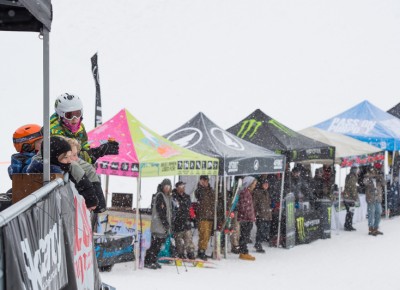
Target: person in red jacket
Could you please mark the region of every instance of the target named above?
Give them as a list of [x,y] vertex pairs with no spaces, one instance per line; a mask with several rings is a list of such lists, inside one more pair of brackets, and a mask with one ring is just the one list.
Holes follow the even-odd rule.
[[249,254],[247,246],[247,241],[249,240],[254,221],[256,220],[252,196],[252,193],[256,186],[257,182],[255,178],[251,176],[244,177],[241,193],[240,191],[238,206],[238,214],[237,218],[240,224],[240,237],[239,242],[240,252],[239,259],[254,261],[255,257]]

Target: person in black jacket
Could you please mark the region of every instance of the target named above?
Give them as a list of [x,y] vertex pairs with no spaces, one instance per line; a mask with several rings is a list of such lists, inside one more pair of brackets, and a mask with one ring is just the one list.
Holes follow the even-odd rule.
[[[71,182],[74,183],[79,194],[82,195],[85,200],[87,209],[94,210],[98,204],[98,200],[92,183],[86,175],[83,169],[78,164],[71,160],[72,153],[70,144],[66,140],[65,138],[58,136],[50,136],[50,169],[51,173],[69,173],[68,177]],[[31,162],[27,169],[27,173],[43,173],[43,160],[41,154],[39,153],[33,157]],[[43,151],[43,145],[42,143],[41,151]]]
[[[194,250],[195,252],[195,246],[194,246],[191,228],[192,228],[191,224],[189,211],[191,206],[191,201],[189,196],[185,192],[185,183],[181,181],[177,182],[173,191],[172,200],[174,216],[173,221],[173,229],[176,248],[178,257],[181,258],[195,259]],[[185,249],[186,251],[186,257],[185,254]]]

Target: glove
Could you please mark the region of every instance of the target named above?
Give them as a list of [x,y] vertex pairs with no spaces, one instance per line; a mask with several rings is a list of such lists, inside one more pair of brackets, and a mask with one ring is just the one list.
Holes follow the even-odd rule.
[[89,155],[92,160],[92,164],[94,164],[97,159],[104,156],[105,155],[118,155],[119,153],[119,143],[115,141],[111,141],[109,140],[108,142],[103,144],[98,147],[89,149],[88,151]]
[[119,153],[119,143],[115,141],[108,141],[108,142],[103,144],[98,147],[99,148],[102,155],[102,156],[107,155],[118,155]]

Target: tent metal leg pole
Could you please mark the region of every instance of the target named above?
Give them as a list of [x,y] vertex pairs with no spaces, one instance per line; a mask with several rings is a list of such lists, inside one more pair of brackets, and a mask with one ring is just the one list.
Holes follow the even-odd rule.
[[50,132],[49,130],[50,126],[49,115],[50,117],[49,104],[49,89],[50,85],[49,66],[50,62],[49,47],[49,30],[43,26],[43,80],[43,140],[44,152],[42,152],[43,156],[43,184],[50,182]]
[[277,240],[276,247],[278,248],[280,244],[280,239],[281,223],[282,217],[283,199],[284,184],[285,178],[285,171],[283,171],[282,174],[281,188],[280,199],[279,217],[278,220],[278,227]]
[[109,175],[106,175],[105,182],[105,192],[106,208],[108,203],[109,189]]
[[[384,191],[385,197],[385,217],[387,220],[389,216],[388,211],[388,207],[387,196],[388,198],[387,191],[387,185],[385,173],[384,171],[384,179],[383,177],[384,183],[384,189],[385,193]],[[388,151],[385,151],[385,164],[387,163],[388,165]],[[393,172],[393,167],[392,170]],[[394,159],[394,156],[393,157]]]
[[[215,196],[214,215],[214,248],[213,253],[216,253],[217,251],[217,214],[218,197],[219,185],[219,177],[220,176],[216,175]],[[215,260],[218,257],[214,257]]]
[[341,171],[341,167],[339,167],[339,173],[338,184],[339,182],[338,189],[338,211],[336,217],[337,215],[336,222],[336,234],[339,235],[340,225],[340,220],[341,202],[341,193],[342,195],[341,188],[341,177],[342,173]]
[[[224,200],[224,216],[226,215],[227,207],[227,179],[228,177],[224,175]],[[227,247],[228,243],[227,239],[227,235],[225,235],[224,230],[224,228],[222,228],[221,234],[224,235],[224,257],[226,260],[227,254]],[[224,225],[221,226],[224,227]]]
[[140,171],[137,180],[137,191],[136,210],[135,223],[136,227],[135,238],[134,246],[135,254],[135,270],[139,269],[139,262],[140,264],[139,257],[139,242],[140,244],[139,235],[139,215],[140,205],[141,185],[141,180]]

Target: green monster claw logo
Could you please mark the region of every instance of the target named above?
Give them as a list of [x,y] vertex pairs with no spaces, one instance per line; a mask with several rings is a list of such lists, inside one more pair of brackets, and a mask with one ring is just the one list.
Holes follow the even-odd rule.
[[272,125],[286,134],[290,136],[295,136],[296,133],[292,130],[288,128],[282,124],[277,121],[273,119],[269,120],[268,123]]
[[293,225],[294,225],[294,203],[292,202],[287,204],[287,226],[289,227]]
[[304,222],[304,217],[300,217],[296,219],[297,223],[297,227],[299,240],[303,241],[305,239]]
[[331,209],[332,211],[331,207],[329,207],[327,208],[328,214],[328,220],[330,226],[331,224]]
[[242,125],[238,133],[237,134],[238,137],[243,138],[252,130],[252,131],[249,136],[249,138],[251,138],[257,133],[258,129],[262,124],[262,122],[254,119],[250,119],[242,122]]
[[334,148],[333,147],[329,147],[329,156],[332,157],[334,156]]

